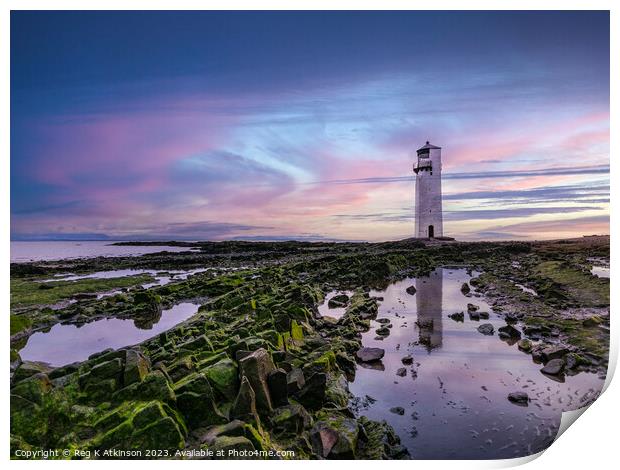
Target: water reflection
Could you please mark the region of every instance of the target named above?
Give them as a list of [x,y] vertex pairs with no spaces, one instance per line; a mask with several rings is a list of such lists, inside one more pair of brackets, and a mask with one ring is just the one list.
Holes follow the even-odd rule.
[[149,319],[145,320],[101,319],[81,326],[56,324],[48,332],[37,332],[30,336],[24,348],[19,351],[21,357],[25,360],[46,362],[54,366],[59,366],[86,359],[92,354],[108,348],[119,348],[139,343],[169,329],[190,317],[197,312],[199,305],[191,302],[185,302],[176,305],[169,309],[159,312]]
[[422,277],[416,278],[416,294],[417,326],[419,330],[419,343],[426,346],[429,352],[433,349],[438,348],[442,346],[442,311],[443,289],[443,268],[438,268],[427,277]]
[[[531,356],[520,351],[516,346],[500,340],[497,334],[498,329],[506,324],[503,318],[493,312],[491,306],[475,293],[468,298],[459,291],[463,283],[471,279],[464,269],[442,268],[425,278],[407,279],[391,284],[384,290],[372,290],[369,295],[383,297],[376,320],[389,320],[392,327],[388,336],[378,337],[376,331],[383,323],[372,320],[370,330],[362,336],[362,346],[385,349],[385,354],[378,368],[359,367],[349,389],[358,399],[359,413],[375,420],[386,420],[392,425],[415,459],[486,459],[524,456],[545,449],[555,438],[563,411],[578,408],[591,401],[600,392],[603,382],[596,374],[586,373],[566,377],[563,384],[541,373],[542,365],[533,363]],[[489,312],[489,318],[474,319],[465,313],[463,321],[455,321],[447,316],[456,312],[467,312],[467,303],[478,306],[480,312]],[[528,407],[516,406],[507,399],[509,393],[525,391],[531,399]],[[477,328],[484,323],[492,324],[495,334],[483,335]],[[412,296],[406,291],[414,283],[418,291]],[[405,410],[403,415],[389,411],[399,407]],[[404,366],[407,374],[401,375]]]

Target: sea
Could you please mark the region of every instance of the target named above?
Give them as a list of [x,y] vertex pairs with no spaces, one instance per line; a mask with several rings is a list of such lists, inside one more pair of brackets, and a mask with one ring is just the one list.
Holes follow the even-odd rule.
[[192,247],[164,246],[121,246],[113,245],[116,241],[11,241],[10,259],[12,263],[19,263],[35,261],[49,261],[65,259],[85,258],[100,257],[137,256],[164,251],[175,252],[191,251]]

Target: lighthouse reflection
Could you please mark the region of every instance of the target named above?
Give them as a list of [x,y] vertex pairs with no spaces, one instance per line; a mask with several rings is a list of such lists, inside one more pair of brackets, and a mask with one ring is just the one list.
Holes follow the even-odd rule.
[[442,337],[443,333],[442,316],[443,276],[443,268],[436,268],[429,276],[416,278],[416,293],[417,325],[419,336],[419,343],[425,346],[429,352],[442,346]]

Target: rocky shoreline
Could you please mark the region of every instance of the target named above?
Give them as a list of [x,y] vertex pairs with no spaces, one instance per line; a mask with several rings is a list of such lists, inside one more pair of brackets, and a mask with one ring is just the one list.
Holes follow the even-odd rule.
[[[12,281],[25,283],[58,273],[141,267],[166,270],[202,267],[218,268],[166,285],[146,289],[131,287],[119,294],[103,299],[85,297],[57,311],[35,304],[23,309],[12,309],[11,400],[11,448],[16,449],[63,448],[131,450],[164,449],[169,453],[153,457],[184,458],[205,451],[259,451],[262,458],[279,458],[283,451],[293,451],[287,458],[388,459],[412,457],[388,423],[372,421],[355,412],[355,401],[348,388],[359,366],[380,362],[381,352],[362,347],[361,336],[376,317],[379,299],[368,294],[371,288],[379,288],[395,280],[429,273],[434,267],[450,265],[465,266],[480,272],[463,293],[473,298],[482,295],[507,322],[498,333],[503,340],[516,343],[554,377],[590,371],[606,374],[609,338],[609,281],[588,275],[588,258],[609,258],[608,236],[567,241],[524,243],[475,243],[406,241],[378,244],[245,243],[199,244],[200,252],[147,255],[136,258],[80,260],[12,265]],[[19,349],[33,331],[44,331],[57,323],[83,324],[101,318],[150,319],[163,309],[187,299],[200,299],[201,306],[196,316],[138,345],[94,354],[86,361],[56,368],[19,359]],[[319,316],[318,306],[332,289],[350,290],[353,295],[334,298],[333,306],[347,308],[340,319]],[[523,291],[517,284],[531,288],[537,295]],[[468,314],[484,318],[473,306]]]

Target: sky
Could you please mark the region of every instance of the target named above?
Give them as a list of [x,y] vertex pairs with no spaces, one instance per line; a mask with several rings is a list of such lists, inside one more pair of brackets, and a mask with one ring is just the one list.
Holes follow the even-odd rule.
[[428,141],[442,147],[444,234],[461,240],[544,239],[609,233],[609,12],[81,12],[13,12],[11,18],[11,234],[12,240],[53,239],[227,240],[395,240],[413,236],[414,178],[412,166],[416,149]]

